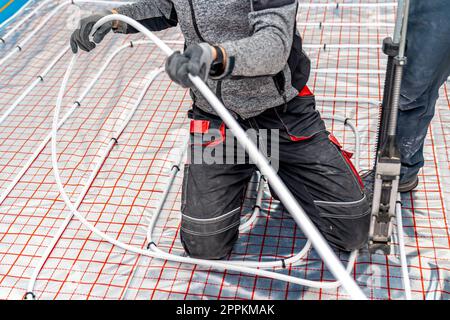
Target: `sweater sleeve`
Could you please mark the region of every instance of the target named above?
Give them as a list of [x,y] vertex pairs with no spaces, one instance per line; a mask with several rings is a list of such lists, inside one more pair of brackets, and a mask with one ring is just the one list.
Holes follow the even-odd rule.
[[[172,1],[168,0],[141,0],[134,3],[121,6],[115,9],[118,13],[129,17],[141,23],[152,31],[160,31],[177,25],[178,21],[176,12]],[[116,32],[121,33],[136,33],[137,31],[132,27],[122,24]]]
[[267,75],[274,75],[281,71],[287,63],[291,50],[293,39],[298,4],[296,0],[250,0],[252,9],[249,15],[249,20],[252,31],[252,35],[246,38],[235,41],[228,41],[219,45],[226,50],[227,56],[227,67],[221,78],[232,76],[251,77]]

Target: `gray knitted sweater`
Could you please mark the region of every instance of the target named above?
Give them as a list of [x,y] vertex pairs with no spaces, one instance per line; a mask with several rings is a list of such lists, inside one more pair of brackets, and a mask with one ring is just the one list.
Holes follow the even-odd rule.
[[[255,116],[270,108],[281,105],[292,99],[306,83],[309,73],[309,64],[305,55],[299,66],[297,56],[297,66],[293,68],[287,61],[293,55],[304,55],[300,47],[294,50],[294,38],[300,39],[296,33],[295,24],[298,4],[296,0],[142,0],[135,3],[116,8],[118,12],[141,22],[152,30],[159,30],[179,24],[187,45],[204,42],[223,47],[228,55],[227,70],[220,77],[209,79],[207,84],[223,102],[225,106],[245,119]],[[193,97],[195,105],[207,112],[214,113],[212,108],[197,90],[193,89]],[[304,75],[300,84],[294,85],[293,72]],[[120,32],[132,32],[128,26]]]

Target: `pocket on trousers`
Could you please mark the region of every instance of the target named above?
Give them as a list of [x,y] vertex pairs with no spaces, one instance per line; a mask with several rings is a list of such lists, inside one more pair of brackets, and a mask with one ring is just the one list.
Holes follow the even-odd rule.
[[320,224],[320,228],[328,241],[336,247],[342,250],[349,251],[361,248],[367,242],[370,223],[370,205],[365,195],[362,199],[354,202],[336,202],[314,201],[319,210],[319,215],[321,219]]
[[360,200],[348,202],[339,202],[317,201],[313,201],[319,209],[320,216],[324,217],[340,219],[356,219],[368,215],[370,212],[370,205],[367,198],[365,194],[364,194],[362,199]]

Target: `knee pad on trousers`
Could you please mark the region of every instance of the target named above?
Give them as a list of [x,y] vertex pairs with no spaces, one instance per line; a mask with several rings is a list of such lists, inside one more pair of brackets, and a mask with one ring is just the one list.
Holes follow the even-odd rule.
[[181,238],[183,246],[189,256],[196,258],[216,260],[221,259],[229,254],[238,238],[240,221],[240,207],[221,215],[216,215],[204,214],[205,218],[199,218],[198,211],[195,218],[185,210],[182,216],[181,229]]
[[349,202],[315,202],[319,208],[320,214],[319,228],[332,246],[344,251],[351,251],[361,249],[367,243],[370,224],[370,204],[366,196],[359,201]]

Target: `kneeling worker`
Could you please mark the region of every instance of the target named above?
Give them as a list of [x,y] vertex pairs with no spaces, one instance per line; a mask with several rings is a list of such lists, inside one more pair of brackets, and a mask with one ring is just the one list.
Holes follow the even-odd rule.
[[[327,130],[319,113],[315,108],[315,98],[306,86],[310,70],[310,61],[302,50],[302,41],[296,29],[297,0],[248,1],[224,0],[146,0],[119,7],[112,11],[135,19],[152,31],[158,31],[180,25],[186,44],[185,53],[175,53],[167,60],[166,70],[171,79],[184,87],[190,87],[193,104],[190,114],[192,136],[197,133],[204,134],[213,129],[223,131],[225,127],[210,105],[192,85],[188,73],[202,77],[244,129],[263,130],[279,130],[279,165],[278,174],[331,245],[342,250],[349,251],[360,248],[366,243],[370,221],[370,206],[363,190],[363,184],[349,158],[337,141]],[[190,163],[185,166],[182,201],[181,239],[185,249],[191,257],[207,259],[222,259],[230,253],[238,237],[241,205],[246,187],[256,169],[251,163],[227,163],[223,164]],[[109,12],[94,15],[81,20],[80,27],[72,34],[71,43],[74,53],[79,49],[90,51],[112,30],[117,33],[136,33],[135,29],[121,22],[106,24],[94,34],[94,44],[88,39],[93,25]],[[191,144],[191,154],[213,145],[230,143],[230,139],[218,139],[213,143]]]

